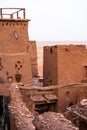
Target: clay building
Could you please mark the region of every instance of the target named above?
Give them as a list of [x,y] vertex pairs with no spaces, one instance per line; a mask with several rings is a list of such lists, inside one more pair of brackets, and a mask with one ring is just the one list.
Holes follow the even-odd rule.
[[[72,126],[61,114],[51,113],[52,112],[60,112],[62,113],[66,111],[66,108],[71,106],[75,104],[79,101],[87,96],[86,90],[87,86],[86,84],[77,84],[82,82],[86,82],[87,74],[87,62],[86,58],[87,52],[85,45],[80,45],[76,46],[70,45],[69,46],[65,45],[61,46],[61,45],[49,47],[44,47],[44,74],[43,72],[44,80],[44,87],[40,86],[32,86],[32,78],[38,75],[37,66],[37,58],[36,41],[30,41],[28,34],[28,25],[29,19],[26,19],[25,12],[25,8],[0,8],[0,105],[1,103],[0,109],[1,111],[3,105],[3,111],[0,116],[4,115],[4,127],[11,127],[12,130],[24,130],[28,128],[32,130],[36,129],[41,129],[42,124],[43,120],[38,120],[41,121],[41,125],[37,128],[37,120],[44,117],[43,113],[50,111],[49,113],[46,113],[45,118],[47,125],[43,124],[44,130],[46,127],[54,129],[54,125],[52,125],[53,117],[55,117],[54,122],[59,122],[55,128],[56,129],[60,123],[61,127],[58,129],[62,128],[62,121],[65,122],[63,128],[70,129],[79,129]],[[48,122],[46,118],[50,118]],[[37,118],[33,117],[37,115]],[[14,82],[17,83],[10,84]],[[7,107],[9,103],[9,108]],[[50,117],[47,116],[50,114]],[[39,114],[43,114],[39,116]],[[61,116],[61,120],[59,120],[60,118]]]
[[8,88],[10,83],[13,82],[21,82],[25,84],[29,84],[30,87],[32,84],[32,76],[36,76],[38,74],[37,69],[37,58],[36,45],[36,41],[30,41],[28,34],[28,24],[30,20],[28,19],[26,19],[25,9],[23,8],[0,8],[0,95],[8,95]]
[[86,59],[87,55],[87,50],[85,45],[56,45],[54,46],[45,46],[44,49],[44,55],[43,72],[44,82],[44,86],[55,85],[64,85],[75,84],[83,82],[87,82],[87,57]]
[[[28,109],[23,101],[22,94],[20,92],[20,86],[17,84],[14,83],[10,85],[11,101],[9,105],[10,115],[10,121],[11,125],[10,126],[12,130],[29,130],[27,129],[32,130],[61,130],[59,129],[64,130],[80,130],[72,124],[71,121],[67,120],[62,114],[53,112],[46,112],[42,114],[35,116],[31,113],[31,109],[32,108]],[[44,98],[45,100],[42,100],[42,102],[46,100],[49,99],[48,101],[52,101],[51,99],[52,99],[50,95],[49,97],[51,98],[47,98],[46,94],[48,95],[49,92],[46,93],[46,89],[46,88],[42,88],[42,92],[40,91],[40,95],[38,96],[41,96],[41,93],[43,93],[43,89],[45,89],[45,96]],[[31,90],[33,89],[31,89],[27,87],[27,91]],[[31,96],[36,96],[37,97],[39,93],[39,91],[37,95],[33,95]],[[41,103],[41,101],[38,97],[39,102]],[[51,89],[53,90],[53,88],[51,85]],[[47,90],[49,90],[49,88],[47,88]],[[41,90],[40,87],[38,88]],[[36,101],[37,99],[37,98],[35,99]],[[35,97],[31,97],[33,98]],[[35,90],[35,87],[34,88]]]

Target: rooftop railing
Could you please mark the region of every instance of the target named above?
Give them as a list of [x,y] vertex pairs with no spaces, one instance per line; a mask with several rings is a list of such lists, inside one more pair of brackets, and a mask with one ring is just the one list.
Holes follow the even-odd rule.
[[19,19],[20,18],[25,19],[25,8],[0,8],[0,18],[6,18],[15,19]]

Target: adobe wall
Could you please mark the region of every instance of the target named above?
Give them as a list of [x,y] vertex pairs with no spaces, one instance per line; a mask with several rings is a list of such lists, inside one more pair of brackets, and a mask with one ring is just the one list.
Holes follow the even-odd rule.
[[33,77],[38,75],[38,71],[37,58],[37,50],[36,41],[30,41],[28,42],[27,51],[29,54],[31,61],[32,74],[32,78]]
[[60,86],[58,90],[58,112],[62,112],[62,113],[66,111],[67,111],[66,108],[71,106],[72,105],[76,104],[77,103],[79,99],[79,95],[78,90],[78,88],[79,90],[78,85],[68,85],[70,86],[67,85],[65,86]]
[[87,83],[82,83],[84,84],[80,85],[79,90],[79,102],[83,99],[87,99]]
[[46,46],[45,48],[44,46],[44,51],[43,66],[43,70],[44,84],[43,83],[44,86],[57,85],[58,83],[58,56],[57,49],[58,51],[58,46],[51,46],[53,47]]
[[85,46],[83,45],[72,45],[66,46],[67,45],[63,46],[58,46],[58,84],[67,84],[76,83],[80,83],[83,78],[86,78],[87,78],[87,77],[85,77],[84,70],[85,69],[84,66],[87,65],[87,51]]
[[16,20],[14,19],[0,19],[0,53],[6,52],[7,53],[14,53],[25,52],[26,50],[29,38],[28,35],[28,21],[30,20],[26,20],[20,19],[21,20],[17,19]]
[[[0,95],[3,95],[8,94],[8,90],[7,92],[9,84],[13,82],[21,82],[25,84],[29,84],[30,87],[32,84],[32,77],[31,68],[31,64],[30,59],[28,53],[20,53],[18,54],[6,54],[0,55],[0,58],[2,58],[2,65],[0,67],[0,89],[1,87],[0,91]],[[20,76],[20,80],[19,78]]]
[[[57,45],[59,46],[45,47],[44,50],[44,74],[43,72],[44,80],[44,86],[48,85],[52,85],[56,84],[61,85],[65,85],[75,83],[80,83],[82,79],[87,78],[86,72],[87,70],[85,66],[87,66],[87,51],[85,45]],[[51,83],[49,82],[52,81]]]
[[87,90],[86,92],[87,88],[87,84],[83,83],[84,84],[76,84],[78,85],[75,84],[63,86],[58,86],[58,112],[62,112],[62,113],[66,111],[67,111],[66,108],[76,104],[82,100],[82,99],[86,99],[87,97]]

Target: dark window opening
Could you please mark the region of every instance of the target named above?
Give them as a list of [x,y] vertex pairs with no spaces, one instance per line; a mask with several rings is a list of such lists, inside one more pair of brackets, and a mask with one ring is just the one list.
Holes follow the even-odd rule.
[[3,112],[3,96],[0,96],[0,125],[1,123]]
[[[5,129],[3,130],[7,129],[10,130],[10,118],[8,105],[10,101],[10,97],[8,96],[2,96],[4,95],[0,96],[0,128],[2,127]],[[4,122],[3,123],[3,121],[4,121]]]
[[36,113],[42,114],[42,113],[50,111],[51,112],[57,112],[57,102],[53,103],[47,104],[41,104],[35,105],[35,109]]
[[73,104],[71,101],[68,106],[69,107],[71,107]]
[[22,77],[22,75],[20,74],[15,74],[15,78],[17,82],[20,82]]

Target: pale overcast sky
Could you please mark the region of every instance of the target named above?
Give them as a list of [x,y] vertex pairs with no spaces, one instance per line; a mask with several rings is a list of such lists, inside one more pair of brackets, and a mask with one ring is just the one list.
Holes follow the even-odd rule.
[[50,41],[87,41],[87,0],[29,0],[29,3],[28,0],[0,0],[0,8],[5,7],[21,7],[26,8],[26,12],[27,18],[30,18],[31,20],[29,26],[29,31],[30,39],[32,40],[45,41],[49,40]]

